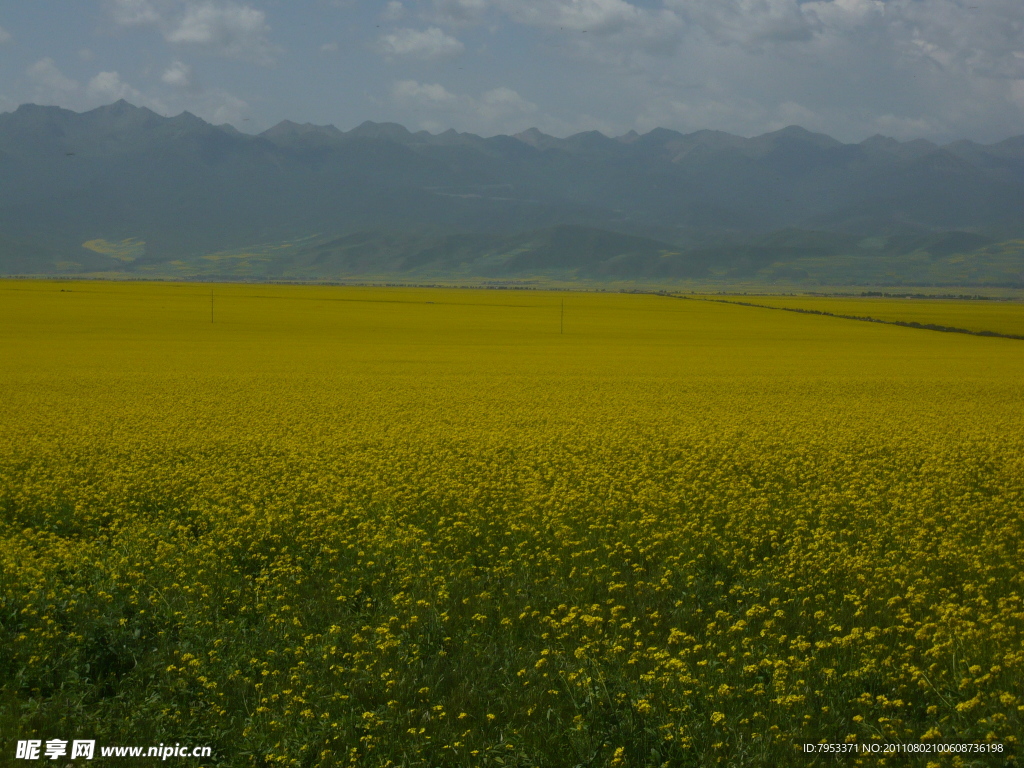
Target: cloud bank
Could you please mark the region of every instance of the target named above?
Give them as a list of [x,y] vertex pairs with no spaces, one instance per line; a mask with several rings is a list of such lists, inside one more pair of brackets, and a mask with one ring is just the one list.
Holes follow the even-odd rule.
[[997,140],[1024,133],[1024,2],[1017,0],[382,0],[376,3],[334,0],[287,4],[270,0],[100,0],[91,12],[97,23],[88,34],[80,21],[59,43],[47,27],[60,21],[38,10],[38,33],[19,16],[19,27],[6,15],[0,28],[0,49],[21,76],[4,83],[4,98],[91,107],[102,94],[137,94],[141,102],[187,108],[205,116],[256,111],[247,127],[268,127],[283,118],[350,125],[373,119],[482,132],[516,132],[526,119],[556,136],[591,128],[614,134],[662,126],[684,131],[712,128],[749,136],[795,123],[853,142],[878,133],[902,138]]
[[[993,137],[1024,131],[1024,4],[1016,0],[815,0],[665,0],[642,3],[623,0],[436,0],[422,15],[448,31],[473,27],[540,33],[557,80],[558,64],[589,68],[589,77],[604,84],[608,102],[589,105],[589,110],[618,125],[642,128],[660,124],[681,129],[721,128],[749,135],[793,122],[850,138],[883,131],[905,138],[922,135],[940,139],[979,133],[979,119],[986,124],[981,131]],[[530,97],[545,105],[541,87]]]
[[265,12],[251,6],[232,2],[174,2],[170,0],[109,0],[109,13],[115,25],[121,27],[139,27],[152,26],[160,29],[164,39],[169,43],[192,48],[223,57],[251,61],[266,65],[273,64],[281,50],[269,41],[270,26],[267,21]]

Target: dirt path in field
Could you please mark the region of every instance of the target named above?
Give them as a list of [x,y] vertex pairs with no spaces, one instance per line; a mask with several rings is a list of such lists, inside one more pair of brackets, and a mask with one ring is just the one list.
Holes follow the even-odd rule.
[[973,330],[934,324],[927,324],[910,321],[887,320],[865,316],[860,316],[834,313],[822,310],[775,306],[728,299],[703,298],[697,299],[693,297],[676,295],[675,298],[689,299],[790,312],[825,316],[843,319],[884,324],[949,333],[955,333],[987,337],[993,337],[1020,340],[1024,340],[1024,335],[1009,334],[986,330]]

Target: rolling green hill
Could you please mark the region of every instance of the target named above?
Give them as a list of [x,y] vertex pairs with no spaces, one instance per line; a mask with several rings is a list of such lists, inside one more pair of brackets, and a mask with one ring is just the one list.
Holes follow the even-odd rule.
[[16,256],[24,246],[0,240],[0,266],[15,274],[73,274],[127,278],[225,280],[347,281],[363,279],[418,283],[461,279],[506,281],[530,279],[641,282],[648,284],[749,282],[793,286],[838,285],[1023,286],[1024,241],[986,242],[969,233],[952,233],[916,238],[866,238],[826,232],[787,230],[745,240],[686,248],[663,241],[578,225],[562,225],[513,235],[470,233],[448,234],[367,230],[334,237],[312,236],[203,253],[175,260],[141,254],[138,241],[90,242],[91,250],[82,247],[80,262],[60,261],[53,252],[31,251],[31,257]]

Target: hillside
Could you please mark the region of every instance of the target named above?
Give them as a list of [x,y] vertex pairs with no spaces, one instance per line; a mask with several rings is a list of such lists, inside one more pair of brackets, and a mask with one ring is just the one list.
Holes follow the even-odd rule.
[[131,274],[155,276],[325,279],[363,275],[503,276],[547,274],[596,279],[732,279],[911,283],[1021,283],[1024,269],[1018,238],[1024,237],[1024,136],[987,146],[963,141],[941,147],[922,140],[902,142],[878,136],[852,145],[794,126],[750,139],[715,131],[684,134],[664,129],[612,138],[593,131],[558,139],[533,129],[514,136],[411,132],[397,124],[365,123],[349,131],[285,121],[256,137],[207,123],[188,113],[168,118],[123,101],[85,113],[28,104],[0,116],[0,274]]

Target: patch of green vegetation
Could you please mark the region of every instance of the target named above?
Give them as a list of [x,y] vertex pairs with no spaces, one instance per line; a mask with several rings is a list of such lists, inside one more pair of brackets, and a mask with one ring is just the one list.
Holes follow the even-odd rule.
[[1011,288],[1024,285],[1024,239],[997,241],[976,233],[955,231],[922,235],[861,236],[790,228],[757,236],[712,235],[676,242],[579,225],[561,225],[517,234],[368,230],[333,236],[315,234],[215,250],[201,249],[162,255],[147,253],[144,239],[90,240],[73,256],[59,251],[25,250],[25,245],[0,239],[0,270],[14,274],[115,276],[121,273],[163,279],[328,282],[361,280],[419,284],[458,281],[538,279],[548,283],[565,283],[675,287],[692,283],[701,286],[754,284],[778,290],[791,288],[811,290],[824,286],[982,286]]
[[130,262],[145,255],[146,241],[135,238],[128,238],[114,242],[99,238],[82,243],[83,248],[123,262]]

